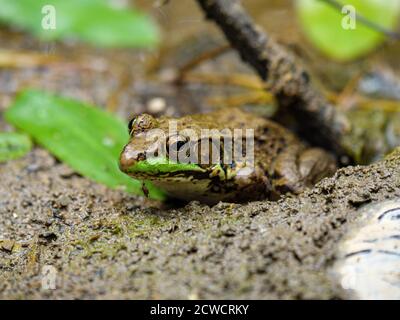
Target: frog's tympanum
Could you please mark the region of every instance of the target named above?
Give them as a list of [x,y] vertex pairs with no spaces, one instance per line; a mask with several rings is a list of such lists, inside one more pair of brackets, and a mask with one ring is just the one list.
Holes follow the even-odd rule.
[[138,115],[129,123],[130,140],[123,150],[120,157],[120,167],[122,171],[136,179],[148,180],[165,191],[170,197],[186,200],[197,200],[211,204],[221,201],[236,202],[264,199],[276,199],[287,192],[298,193],[325,177],[332,174],[336,168],[335,160],[329,153],[317,148],[309,148],[295,137],[290,131],[271,121],[237,109],[221,110],[212,113],[187,116],[177,119],[167,117],[155,118],[147,114]]

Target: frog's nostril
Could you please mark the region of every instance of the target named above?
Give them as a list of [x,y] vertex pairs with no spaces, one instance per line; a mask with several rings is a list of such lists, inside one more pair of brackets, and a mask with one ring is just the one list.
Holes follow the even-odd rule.
[[145,153],[146,152],[133,150],[128,147],[125,147],[120,156],[119,166],[121,171],[126,172],[128,172],[130,168],[131,168],[137,163],[145,159]]
[[122,152],[120,157],[119,166],[120,170],[126,173],[130,170],[128,169],[132,167],[137,163],[137,160],[129,156],[124,152]]

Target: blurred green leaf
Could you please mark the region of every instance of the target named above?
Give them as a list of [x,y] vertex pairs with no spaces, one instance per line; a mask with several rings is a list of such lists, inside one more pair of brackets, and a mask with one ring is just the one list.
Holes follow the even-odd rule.
[[[67,39],[78,39],[98,46],[115,47],[153,47],[158,43],[159,35],[157,27],[148,16],[134,9],[119,9],[112,7],[104,0],[0,0],[0,21],[16,26],[32,33],[40,38],[46,40]],[[42,21],[44,21],[44,25],[48,26],[47,22],[51,12],[47,10],[49,5],[55,7],[55,29],[50,29],[42,27]]]
[[25,155],[31,150],[32,144],[30,139],[27,135],[19,133],[11,132],[2,132],[0,135],[0,162],[4,162],[10,160],[19,158]]
[[[104,184],[112,188],[122,188],[129,192],[142,195],[141,182],[133,179],[121,172],[118,167],[119,154],[129,138],[126,126],[122,121],[111,114],[94,107],[86,105],[80,102],[59,97],[39,91],[27,90],[19,95],[12,106],[5,113],[6,120],[18,128],[30,134],[37,142],[45,147],[58,158],[66,163],[79,173],[96,181]],[[163,199],[163,193],[151,185],[147,184],[152,199]]]
[[[368,27],[356,20],[356,29],[346,29],[342,27],[342,19],[346,18],[346,14],[342,14],[340,10],[335,8],[321,0],[297,0],[296,7],[300,22],[305,33],[311,42],[326,55],[336,60],[343,61],[348,61],[359,57],[374,49],[385,40],[384,35]],[[345,0],[347,1],[337,0],[345,5],[353,5],[357,13],[378,25],[383,27],[389,30],[393,30],[400,16],[400,0]]]

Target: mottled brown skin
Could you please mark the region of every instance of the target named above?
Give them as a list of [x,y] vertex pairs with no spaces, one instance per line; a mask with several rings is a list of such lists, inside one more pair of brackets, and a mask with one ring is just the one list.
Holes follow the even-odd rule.
[[[130,167],[139,161],[146,159],[146,151],[156,147],[151,143],[147,142],[145,136],[149,129],[158,129],[168,133],[169,121],[173,118],[163,117],[156,119],[149,115],[144,114],[136,118],[131,129],[131,139],[122,152],[120,159],[120,169],[135,178],[149,180],[166,190],[171,197],[189,200],[198,200],[208,203],[214,203],[219,201],[236,202],[242,202],[267,198],[276,199],[281,195],[288,192],[299,193],[324,177],[331,175],[336,169],[335,159],[329,154],[321,149],[315,148],[309,148],[295,137],[290,131],[271,121],[237,109],[222,109],[211,113],[192,115],[176,119],[178,133],[185,129],[191,129],[200,135],[200,129],[206,129],[254,129],[255,145],[254,151],[255,167],[253,172],[245,176],[231,175],[236,170],[234,166],[229,167],[223,166],[225,178],[210,178],[216,170],[210,166],[201,166],[207,172],[199,174],[189,172],[175,173],[171,175],[151,175],[128,172]],[[189,180],[190,184],[185,180]]]

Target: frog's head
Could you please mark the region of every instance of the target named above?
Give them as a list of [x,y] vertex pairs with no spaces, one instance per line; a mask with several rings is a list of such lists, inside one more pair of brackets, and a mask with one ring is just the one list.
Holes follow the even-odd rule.
[[[147,114],[142,114],[132,119],[129,123],[130,141],[124,148],[120,157],[120,168],[123,172],[136,179],[149,181],[166,191],[169,196],[176,198],[187,200],[195,199],[210,203],[232,198],[232,192],[236,192],[235,177],[242,166],[232,162],[227,165],[221,163],[220,158],[215,159],[214,155],[218,153],[218,158],[222,155],[221,145],[218,146],[219,154],[211,142],[211,134],[205,137],[200,134],[201,128],[208,124],[188,117],[175,120],[164,117],[157,119]],[[205,138],[211,144],[203,144]],[[192,155],[195,154],[197,161],[193,161]],[[171,122],[173,120],[172,126],[175,126],[175,130],[171,130]]]

